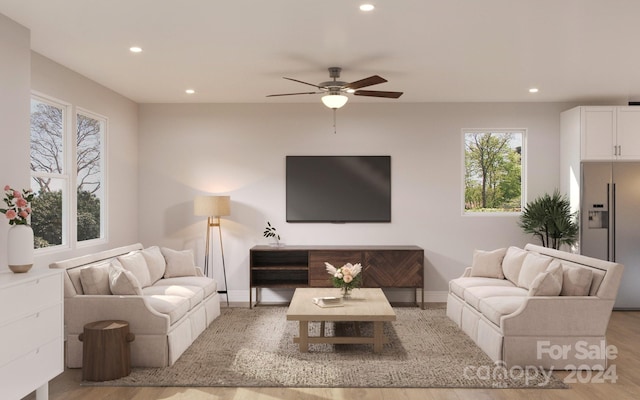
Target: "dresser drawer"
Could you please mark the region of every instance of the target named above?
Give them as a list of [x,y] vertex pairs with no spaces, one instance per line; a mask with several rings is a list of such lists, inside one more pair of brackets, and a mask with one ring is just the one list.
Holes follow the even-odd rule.
[[62,337],[61,324],[62,318],[62,304],[57,304],[46,309],[39,311],[20,319],[0,327],[0,366],[12,361],[21,356],[34,350],[56,338]]
[[62,338],[57,338],[7,364],[0,367],[0,387],[3,390],[1,395],[3,399],[19,399],[25,396],[54,377],[63,372],[63,347]]
[[25,280],[13,285],[7,285],[4,289],[0,291],[0,315],[2,315],[2,321],[10,321],[16,318],[26,316],[34,312],[53,304],[62,302],[62,274],[52,275]]

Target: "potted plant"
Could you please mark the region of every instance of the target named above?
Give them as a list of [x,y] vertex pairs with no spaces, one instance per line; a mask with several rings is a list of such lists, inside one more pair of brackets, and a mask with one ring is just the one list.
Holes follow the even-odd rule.
[[533,234],[541,240],[542,246],[557,249],[563,244],[570,246],[576,243],[578,238],[579,227],[577,221],[577,212],[571,212],[570,204],[568,198],[560,194],[557,188],[552,195],[545,194],[528,203],[523,210],[519,222],[519,226],[527,233]]

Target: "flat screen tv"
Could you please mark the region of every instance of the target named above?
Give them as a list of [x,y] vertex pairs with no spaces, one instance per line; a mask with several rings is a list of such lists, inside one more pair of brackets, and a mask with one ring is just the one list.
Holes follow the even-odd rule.
[[330,222],[335,223],[358,222],[391,222],[391,156],[286,156],[286,214],[287,222]]

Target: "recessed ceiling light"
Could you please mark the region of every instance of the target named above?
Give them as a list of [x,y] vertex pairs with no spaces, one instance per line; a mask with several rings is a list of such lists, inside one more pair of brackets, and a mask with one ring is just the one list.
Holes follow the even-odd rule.
[[142,52],[142,48],[137,46],[132,46],[134,47],[130,47],[129,50],[134,53],[138,53]]
[[359,7],[361,11],[371,11],[375,8],[374,5],[370,4],[363,4]]
[[529,91],[531,93],[536,93],[540,90],[537,88],[530,88]]
[[185,93],[190,94],[194,94],[195,92],[195,90],[193,89],[187,89],[186,88]]

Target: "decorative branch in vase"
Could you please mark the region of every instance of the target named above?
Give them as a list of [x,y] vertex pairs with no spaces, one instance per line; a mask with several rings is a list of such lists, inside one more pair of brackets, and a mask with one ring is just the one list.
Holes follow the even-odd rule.
[[267,225],[264,230],[263,235],[265,238],[273,238],[274,242],[270,244],[271,246],[278,247],[282,246],[280,242],[280,236],[277,232],[276,228],[267,221]]

